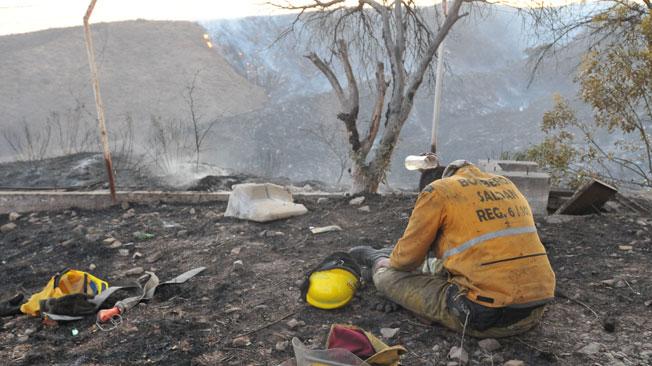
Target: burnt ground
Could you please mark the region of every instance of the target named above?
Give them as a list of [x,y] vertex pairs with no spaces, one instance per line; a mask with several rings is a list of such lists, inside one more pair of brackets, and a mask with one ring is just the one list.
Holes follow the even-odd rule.
[[[362,244],[391,246],[401,235],[416,197],[412,196],[367,197],[368,213],[349,205],[347,198],[331,198],[317,205],[316,198],[299,199],[311,211],[305,216],[264,224],[221,218],[226,203],[208,206],[177,206],[167,205],[135,206],[131,212],[118,207],[100,211],[66,211],[25,215],[17,221],[17,229],[0,236],[0,296],[4,298],[19,290],[30,294],[39,290],[55,272],[65,267],[88,269],[92,263],[97,268],[90,272],[116,285],[137,278],[124,273],[137,266],[154,271],[163,280],[200,265],[208,269],[182,286],[162,288],[154,299],[127,312],[122,325],[108,333],[98,330],[92,319],[47,326],[40,319],[21,316],[0,319],[0,363],[14,365],[134,365],[155,364],[178,365],[276,365],[293,356],[292,347],[283,344],[296,336],[309,345],[323,346],[331,323],[352,323],[378,334],[381,327],[400,328],[398,335],[387,343],[400,343],[410,350],[403,358],[403,365],[445,365],[450,347],[460,344],[461,336],[436,325],[424,325],[404,310],[389,314],[369,310],[369,304],[378,298],[371,285],[365,286],[347,307],[332,311],[317,310],[298,301],[298,286],[306,271],[329,253]],[[652,257],[652,217],[608,214],[578,217],[567,222],[555,223],[539,220],[540,233],[556,273],[561,296],[549,306],[542,323],[528,334],[500,340],[502,347],[491,355],[480,350],[476,339],[466,337],[464,345],[469,352],[471,365],[499,365],[510,359],[522,360],[528,365],[644,365],[652,363],[652,285],[650,281]],[[122,242],[130,256],[121,256],[101,241],[111,235]],[[309,226],[341,225],[343,231],[312,235]],[[233,345],[233,339],[243,334],[250,338],[249,345]],[[133,237],[137,231],[155,234],[152,239],[139,241]],[[293,318],[299,322],[292,330],[286,323]],[[243,271],[233,266],[236,260],[243,260]],[[605,330],[604,322],[615,325],[612,331]],[[8,221],[8,216],[0,216],[0,226]],[[136,251],[143,257],[133,258]]]

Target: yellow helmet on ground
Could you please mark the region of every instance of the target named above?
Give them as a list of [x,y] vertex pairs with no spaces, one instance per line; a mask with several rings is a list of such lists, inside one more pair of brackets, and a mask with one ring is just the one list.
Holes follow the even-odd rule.
[[323,309],[333,309],[341,307],[347,304],[353,297],[359,283],[358,277],[350,271],[343,269],[335,268],[330,270],[314,272],[310,275],[309,280],[310,284],[306,296],[307,303],[315,307]]
[[337,252],[330,255],[316,267],[307,274],[307,278],[301,287],[302,293],[302,299],[312,306],[322,309],[335,309],[345,306],[353,297],[360,282],[360,269],[356,262],[347,253]]

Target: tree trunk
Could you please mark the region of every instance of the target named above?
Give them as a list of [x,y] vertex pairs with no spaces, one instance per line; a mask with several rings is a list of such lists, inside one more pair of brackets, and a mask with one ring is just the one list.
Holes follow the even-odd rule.
[[379,175],[367,165],[361,165],[355,162],[353,162],[351,170],[352,183],[350,191],[351,194],[366,193],[377,193],[382,177]]

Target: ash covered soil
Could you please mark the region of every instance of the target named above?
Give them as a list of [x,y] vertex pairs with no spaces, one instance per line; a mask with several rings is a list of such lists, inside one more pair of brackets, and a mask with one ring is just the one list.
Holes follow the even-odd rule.
[[[98,211],[73,210],[25,215],[16,221],[16,229],[0,235],[0,295],[4,299],[18,290],[30,294],[40,290],[54,273],[66,267],[88,270],[91,264],[97,267],[91,272],[113,285],[128,283],[139,276],[126,274],[136,267],[154,271],[163,281],[200,265],[208,269],[182,286],[160,288],[153,300],[127,312],[121,325],[108,333],[98,329],[93,318],[50,326],[26,315],[0,319],[0,363],[15,365],[134,365],[155,364],[178,365],[277,365],[293,356],[292,347],[286,343],[296,336],[308,345],[322,347],[332,323],[353,323],[380,336],[380,328],[399,328],[398,334],[386,343],[404,345],[409,351],[403,358],[403,365],[447,365],[449,349],[460,344],[461,336],[436,325],[425,325],[404,310],[388,314],[370,310],[370,304],[379,298],[372,285],[365,285],[347,307],[332,311],[314,309],[297,300],[304,273],[329,253],[362,244],[377,246],[393,245],[402,234],[416,197],[396,195],[367,197],[368,213],[348,204],[348,198],[332,198],[318,204],[316,198],[299,199],[310,211],[307,215],[265,224],[222,218],[227,203],[202,206],[163,205],[119,207]],[[558,223],[538,219],[538,228],[558,278],[559,297],[549,306],[542,323],[528,334],[499,340],[501,348],[491,353],[481,350],[476,339],[467,337],[464,341],[472,365],[500,365],[509,360],[522,360],[527,365],[647,365],[652,363],[652,284],[650,280],[652,217],[610,214],[585,216]],[[312,235],[309,226],[340,225],[344,231]],[[119,248],[111,248],[102,241],[111,236],[124,244]],[[135,240],[134,232],[152,233],[153,239]],[[119,255],[119,249],[129,249],[128,257]],[[0,226],[10,220],[0,215]],[[242,268],[233,262],[242,260]]]

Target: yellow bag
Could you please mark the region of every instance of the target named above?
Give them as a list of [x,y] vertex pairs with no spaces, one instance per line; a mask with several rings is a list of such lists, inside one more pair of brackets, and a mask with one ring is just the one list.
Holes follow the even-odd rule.
[[94,297],[109,287],[108,283],[86,272],[69,269],[57,274],[51,278],[43,290],[31,296],[28,302],[22,305],[20,309],[22,313],[38,317],[40,313],[39,306],[40,301],[52,298],[59,298],[67,295],[78,294],[85,294]]

